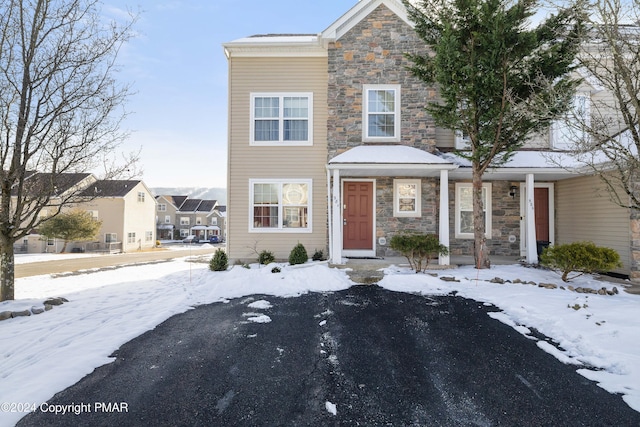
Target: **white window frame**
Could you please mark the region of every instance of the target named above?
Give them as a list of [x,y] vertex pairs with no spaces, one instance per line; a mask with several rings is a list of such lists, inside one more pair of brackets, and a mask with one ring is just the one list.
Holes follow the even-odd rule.
[[145,233],[145,240],[146,242],[154,240],[153,239],[153,231],[148,231],[146,232]]
[[[362,119],[363,141],[368,142],[400,142],[401,138],[401,85],[373,85],[365,84],[363,87],[363,101],[362,110],[363,114]],[[382,91],[380,90],[390,91],[394,91],[394,103],[395,111],[389,114],[394,116],[394,135],[391,137],[369,136],[369,132],[368,119],[370,114],[380,114],[380,112],[369,112],[369,103],[370,91]]]
[[171,215],[165,215],[165,224],[170,224],[171,222]]
[[183,238],[188,236],[190,231],[189,229],[180,229],[180,237]]
[[190,225],[190,218],[188,217],[180,217],[180,225]]
[[158,205],[158,211],[161,212],[165,212],[166,210],[167,205],[163,203],[159,204]]
[[143,192],[138,192],[137,195],[137,201],[141,203],[144,203],[145,201],[145,193]]
[[590,92],[578,92],[573,96],[571,109],[564,117],[554,122],[551,127],[551,149],[566,150],[574,148],[575,139],[581,139],[588,138],[588,134],[584,129],[578,128],[574,125],[569,124],[568,122],[575,122],[575,115],[583,115],[586,126],[590,126],[591,108],[591,96]]
[[[422,199],[421,183],[421,179],[394,179],[393,198],[393,213],[394,217],[421,217],[421,197]],[[414,210],[408,211],[400,209],[400,205],[401,199],[411,199],[412,197],[406,195],[402,196],[400,194],[401,187],[405,185],[415,185]]]
[[202,225],[202,218],[200,217],[196,217],[195,224],[198,225]]
[[[313,192],[312,179],[306,179],[289,178],[285,179],[249,179],[249,232],[254,233],[312,233],[312,204]],[[254,184],[274,184],[278,185],[278,227],[256,227],[254,221]],[[295,206],[307,206],[307,218],[306,227],[289,228],[284,226],[284,217],[286,213],[287,206],[283,204],[282,190],[285,184],[303,184],[307,185],[307,201],[306,205],[303,204]]]
[[99,211],[95,210],[89,210],[86,212],[90,213],[93,219],[98,220],[99,218]]
[[128,233],[127,234],[127,243],[131,244],[136,242],[136,233],[134,232],[130,232]]
[[[250,94],[250,145],[263,146],[309,146],[313,145],[313,92],[258,92]],[[255,116],[255,100],[262,97],[279,98],[279,114],[277,118],[279,126],[278,140],[260,141],[255,141],[255,123],[257,119]],[[308,124],[306,140],[284,140],[284,124],[285,120],[284,113],[284,98],[289,98],[291,97],[308,98],[308,115],[306,120]],[[273,120],[277,120],[274,116]]]
[[[461,202],[461,189],[466,188],[464,189],[472,188],[472,183],[455,183],[455,237],[462,239],[473,239],[475,234],[471,233],[461,232],[461,226],[460,215],[462,211]],[[484,203],[485,217],[485,236],[487,239],[491,238],[492,232],[492,195],[491,197],[492,185],[490,182],[482,183],[486,198]]]
[[105,233],[105,243],[112,243],[117,242],[117,233]]
[[210,225],[212,225],[217,226],[218,224],[218,218],[216,217],[211,217]]
[[465,134],[462,130],[456,130],[455,133],[455,149],[460,150],[470,150],[471,148],[471,141],[469,136]]

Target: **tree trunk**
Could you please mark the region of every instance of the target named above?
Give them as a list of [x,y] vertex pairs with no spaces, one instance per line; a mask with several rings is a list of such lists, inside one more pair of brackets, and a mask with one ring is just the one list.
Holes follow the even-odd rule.
[[11,242],[7,244],[4,242],[0,248],[0,301],[13,300],[14,298],[14,287],[15,267],[13,243]]
[[477,269],[490,268],[489,252],[486,245],[485,228],[485,223],[482,198],[482,175],[479,171],[477,165],[473,164],[473,189],[472,193],[473,203],[474,244],[474,253],[475,265]]

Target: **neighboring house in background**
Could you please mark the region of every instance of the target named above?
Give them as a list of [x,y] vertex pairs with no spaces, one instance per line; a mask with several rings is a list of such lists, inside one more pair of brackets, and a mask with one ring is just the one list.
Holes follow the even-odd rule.
[[201,240],[206,240],[215,235],[224,240],[225,221],[216,200],[190,199],[186,196],[171,196],[162,195],[156,197],[158,205],[156,217],[158,237],[167,240],[184,238],[190,235],[195,235]]
[[[223,44],[229,64],[228,219],[227,253],[232,260],[254,260],[256,250],[270,250],[280,259],[286,259],[294,245],[302,242],[308,251],[327,248],[332,263],[344,263],[346,257],[379,257],[399,255],[389,248],[390,238],[403,230],[437,234],[453,255],[473,255],[473,241],[470,164],[455,152],[466,148],[463,136],[437,127],[424,108],[427,102],[438,100],[437,87],[428,87],[410,73],[405,52],[425,52],[424,42],[418,38],[400,0],[361,0],[320,34],[251,36]],[[571,166],[567,128],[560,121],[546,133],[531,139],[507,164],[484,173],[485,224],[489,254],[537,261],[540,246],[586,240],[618,250],[625,266],[619,271],[638,278],[640,250],[632,244],[640,240],[640,223],[630,211],[613,204],[606,195],[594,196],[594,188],[601,187],[597,177],[585,176]],[[590,79],[586,79],[576,94],[576,107],[588,115],[590,99],[609,97]],[[449,256],[441,256],[440,264],[450,264]]]
[[[70,242],[66,251],[130,252],[155,247],[155,222],[156,202],[151,192],[141,180],[97,180],[90,174],[91,179],[85,177],[79,183],[86,188],[80,195],[77,201],[64,207],[63,211],[82,209],[91,213],[95,219],[102,221],[101,229],[96,239],[89,242]],[[65,243],[59,239],[45,239],[34,230],[16,249],[20,252],[40,253],[45,252],[59,252]],[[45,209],[41,212],[41,217],[46,217],[52,213]],[[86,202],[79,201],[83,196],[87,198]]]

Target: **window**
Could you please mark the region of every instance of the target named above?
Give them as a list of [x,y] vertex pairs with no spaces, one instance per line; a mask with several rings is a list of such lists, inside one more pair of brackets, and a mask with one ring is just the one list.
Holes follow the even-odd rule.
[[145,232],[145,240],[146,242],[154,240],[153,239],[153,233],[152,231],[149,231]]
[[573,105],[571,109],[564,118],[553,123],[552,127],[551,140],[552,148],[565,150],[570,149],[588,138],[588,134],[585,127],[590,125],[590,94],[585,92],[576,94],[573,98]]
[[468,135],[462,131],[460,130],[456,130],[455,133],[455,149],[460,150],[470,150],[471,148],[471,141]]
[[143,192],[138,192],[137,194],[137,198],[138,202],[144,202],[145,200],[145,193]]
[[[456,194],[455,205],[455,238],[474,238],[473,223],[472,183],[456,183],[455,190]],[[484,212],[485,226],[485,236],[490,239],[491,233],[491,183],[483,183],[482,195]]]
[[217,225],[218,223],[218,218],[216,217],[212,217],[210,223],[212,225]]
[[165,215],[165,224],[170,224],[171,222],[171,216],[169,215]]
[[309,216],[311,209],[310,197],[311,193],[311,180],[293,180],[271,181],[251,180],[250,185],[251,208],[250,217],[250,230],[263,232],[274,231],[305,232],[310,232],[312,228]]
[[418,179],[396,179],[394,182],[394,216],[399,217],[421,217],[421,181]]
[[136,233],[134,232],[129,232],[127,236],[127,242],[130,243],[135,243],[136,239]]
[[395,142],[400,142],[400,85],[364,85],[363,90],[363,139],[366,141]]
[[190,225],[190,221],[189,217],[180,217],[180,225]]
[[312,145],[312,111],[313,99],[311,93],[288,93],[284,94],[262,93],[251,94],[251,143],[257,145]]
[[189,229],[180,229],[180,237],[182,237],[183,238],[188,236],[189,234]]
[[116,242],[117,240],[117,234],[115,233],[105,233],[105,243],[109,243]]
[[55,244],[55,239],[53,238],[47,238],[47,246],[54,246]]
[[197,217],[196,220],[196,225],[202,225],[202,219],[201,217]]
[[157,209],[157,210],[161,212],[165,212],[166,210],[166,206],[167,208],[166,204],[158,204]]
[[87,212],[91,215],[93,219],[98,220],[99,216],[99,211],[93,210],[88,210]]

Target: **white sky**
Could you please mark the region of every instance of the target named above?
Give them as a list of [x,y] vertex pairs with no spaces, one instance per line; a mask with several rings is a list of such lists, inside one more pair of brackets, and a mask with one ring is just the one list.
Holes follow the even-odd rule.
[[357,0],[332,0],[303,2],[291,0],[270,1],[257,0],[104,0],[104,13],[116,17],[126,10],[142,10],[141,18],[134,28],[140,35],[122,50],[120,58],[123,68],[119,78],[130,83],[135,94],[126,107],[132,113],[122,128],[134,131],[122,151],[130,152],[142,147],[141,159],[142,178],[149,187],[226,187],[227,101],[227,62],[223,52],[222,43],[255,34],[274,33],[319,33],[353,6]]

